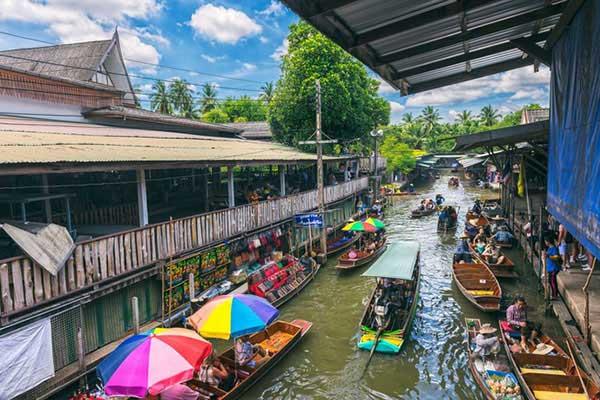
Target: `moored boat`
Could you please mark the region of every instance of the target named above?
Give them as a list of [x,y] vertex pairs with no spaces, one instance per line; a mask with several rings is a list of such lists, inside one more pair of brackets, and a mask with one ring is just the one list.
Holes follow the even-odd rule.
[[400,192],[386,193],[386,196],[405,196],[420,195],[420,193],[415,191],[416,192],[402,191],[398,191]]
[[522,352],[518,344],[520,340],[518,332],[507,330],[508,324],[502,319],[499,323],[502,333],[502,339],[505,350],[523,390],[523,393],[528,400],[600,400],[600,387],[591,379],[587,373],[579,368],[572,356],[568,354],[555,342],[548,335],[543,335],[537,339],[540,343],[535,347],[529,343],[528,353]]
[[480,254],[470,245],[472,251],[473,257],[481,263],[486,265],[494,275],[498,278],[518,278],[519,274],[517,273],[515,265],[511,259],[504,253],[501,252],[501,254],[504,258],[502,263],[489,263],[484,256]]
[[466,222],[470,224],[479,228],[480,227],[484,227],[488,225],[489,225],[489,221],[486,217],[482,215],[478,215],[470,211],[469,210],[466,214]]
[[416,209],[411,211],[411,218],[420,218],[422,217],[431,215],[437,212],[437,209],[435,208],[431,208],[433,209],[423,209],[425,210]]
[[486,265],[479,263],[453,263],[453,277],[456,284],[463,295],[474,305],[479,309],[486,312],[500,311],[500,301],[502,297],[502,289],[495,276]]
[[[466,318],[466,342],[469,367],[475,381],[482,391],[488,400],[519,400],[523,399],[518,380],[512,370],[511,364],[505,352],[501,351],[497,354],[482,358],[476,357],[473,352],[476,347],[475,340],[481,329],[481,323],[479,319]],[[496,333],[499,343],[502,339]]]
[[237,399],[279,362],[294,348],[311,328],[312,323],[302,320],[295,320],[291,322],[277,321],[270,325],[266,330],[250,335],[250,342],[260,346],[271,354],[266,361],[254,367],[236,365],[235,361],[234,348],[230,348],[216,358],[223,364],[237,374],[236,384],[231,390],[225,391],[196,380],[188,381],[187,385],[200,393],[202,399],[209,399],[228,400]]
[[[343,232],[335,235],[327,241],[327,250],[326,255],[331,256],[339,253],[349,248],[355,244],[360,238],[360,234],[356,233],[352,236],[347,236],[345,232]],[[315,247],[315,251],[318,255],[321,251],[319,246]]]
[[377,278],[377,284],[372,293],[360,323],[360,337],[358,343],[359,349],[388,353],[398,353],[407,338],[415,315],[418,302],[420,278],[419,259],[420,245],[416,242],[399,242],[390,244],[385,252],[362,276],[373,277]]
[[[345,252],[338,257],[338,262],[335,268],[339,270],[348,270],[358,268],[362,266],[366,265],[374,261],[385,251],[386,243],[387,238],[383,237],[378,244],[375,250],[371,254],[367,251],[361,250],[357,250],[351,249]],[[351,258],[351,254],[353,251],[356,255],[356,257]]]

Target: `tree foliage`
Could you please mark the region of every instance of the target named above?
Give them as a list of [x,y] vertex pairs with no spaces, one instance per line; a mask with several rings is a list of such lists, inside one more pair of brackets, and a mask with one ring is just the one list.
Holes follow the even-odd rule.
[[[341,142],[354,139],[364,142],[369,140],[368,132],[378,126],[388,124],[390,112],[389,103],[377,94],[379,83],[368,75],[364,66],[338,46],[303,21],[290,26],[288,53],[282,59],[282,73],[269,104],[268,119],[276,140],[289,145],[297,146],[299,141],[307,139],[315,130],[316,80],[320,79],[322,98],[322,127],[327,136],[337,139]],[[330,145],[329,152],[334,148]]]
[[151,105],[151,109],[156,112],[159,112],[165,114],[172,114],[173,110],[171,99],[167,86],[164,81],[156,81],[152,87],[153,91],[150,97]]
[[172,110],[181,117],[191,118],[193,114],[193,92],[186,80],[176,79],[169,85],[169,96],[171,100]]
[[229,117],[225,112],[218,108],[214,108],[202,114],[201,119],[204,121],[214,123],[224,123],[231,122]]
[[398,171],[407,174],[415,168],[416,164],[416,158],[414,154],[414,151],[404,140],[400,131],[388,131],[388,133],[384,135],[384,139],[380,149],[382,155],[387,159],[387,168],[389,172]]

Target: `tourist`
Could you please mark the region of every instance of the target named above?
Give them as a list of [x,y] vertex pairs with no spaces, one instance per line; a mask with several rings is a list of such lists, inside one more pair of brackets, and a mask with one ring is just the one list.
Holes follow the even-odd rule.
[[[268,352],[266,351],[259,345],[252,344],[249,340],[249,335],[245,335],[238,338],[235,343],[235,361],[237,365],[255,368],[261,365],[267,360]],[[256,358],[257,354],[261,356],[258,360]]]
[[486,260],[490,264],[502,264],[506,258],[502,254],[499,248],[493,240],[488,245],[485,250],[482,254]]
[[[178,383],[167,388],[160,393],[160,400],[195,400],[199,398],[200,394],[192,389],[186,385],[182,383]],[[146,399],[149,400],[159,398],[156,396],[147,396]]]
[[509,306],[506,312],[506,319],[512,328],[520,333],[521,346],[524,351],[528,352],[527,341],[528,341],[534,346],[536,346],[535,340],[541,333],[541,324],[532,322],[528,320],[527,309],[527,304],[524,297],[520,295],[517,295],[513,304]]
[[[562,267],[566,270],[570,269],[570,265],[568,256],[569,246],[572,242],[572,236],[568,232],[565,226],[560,222],[558,229],[558,235],[557,240],[559,253],[562,259]],[[567,243],[567,238],[569,239]]]
[[545,265],[545,269],[548,275],[547,277],[551,290],[551,295],[552,299],[558,298],[557,274],[561,269],[560,265],[562,264],[560,254],[553,237],[545,237],[544,239],[545,249],[542,254],[542,261]]
[[507,244],[511,244],[514,237],[508,230],[509,229],[505,226],[500,226],[499,230],[497,231],[493,237],[494,240],[498,243]]
[[482,208],[481,210],[480,200],[476,200],[471,210],[474,214],[479,215],[481,214]]
[[500,350],[500,345],[497,334],[495,335],[497,329],[493,327],[488,323],[484,323],[486,324],[482,324],[478,333],[475,338],[475,342],[476,346],[472,354],[476,357],[482,358],[482,359],[491,354],[497,354]]
[[487,236],[483,227],[480,227],[478,232],[474,238],[473,241],[475,242],[480,241],[487,242]]
[[484,239],[476,239],[475,244],[475,249],[478,254],[482,255],[485,250],[487,246],[487,244]]
[[222,363],[211,354],[202,364],[198,373],[198,379],[202,382],[208,385],[219,388],[226,391],[230,390],[233,385],[234,376],[228,371]]
[[470,236],[463,235],[460,242],[457,247],[455,251],[454,258],[454,263],[472,263],[472,258],[468,240]]

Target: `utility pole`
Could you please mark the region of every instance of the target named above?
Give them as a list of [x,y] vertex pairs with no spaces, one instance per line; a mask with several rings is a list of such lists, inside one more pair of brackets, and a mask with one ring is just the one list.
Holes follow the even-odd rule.
[[375,144],[374,149],[374,180],[375,178],[373,193],[373,202],[376,202],[378,200],[379,186],[379,180],[378,157],[378,138],[383,136],[383,130],[380,129],[376,131],[374,130],[369,133],[374,139]]
[[327,143],[336,143],[338,140],[322,140],[321,113],[321,89],[320,82],[317,78],[316,83],[316,122],[315,141],[302,141],[298,144],[316,144],[317,150],[317,178],[318,200],[318,211],[323,221],[323,226],[321,230],[320,241],[320,248],[325,258],[327,250],[327,236],[324,219],[325,213],[324,185],[323,168],[323,153],[322,144]]

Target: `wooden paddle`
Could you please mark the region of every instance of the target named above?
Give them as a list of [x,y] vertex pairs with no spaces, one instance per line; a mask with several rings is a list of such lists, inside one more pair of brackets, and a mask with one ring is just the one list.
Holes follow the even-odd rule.
[[374,341],[374,343],[370,352],[369,357],[366,363],[362,373],[360,377],[361,380],[364,375],[375,352],[380,337],[384,330],[383,328],[379,328],[376,334]]
[[581,372],[577,364],[577,362],[575,358],[569,341],[565,340],[570,355],[572,360],[573,360],[576,370],[579,379],[587,398],[590,398],[589,394],[586,387],[585,382],[582,377]]

